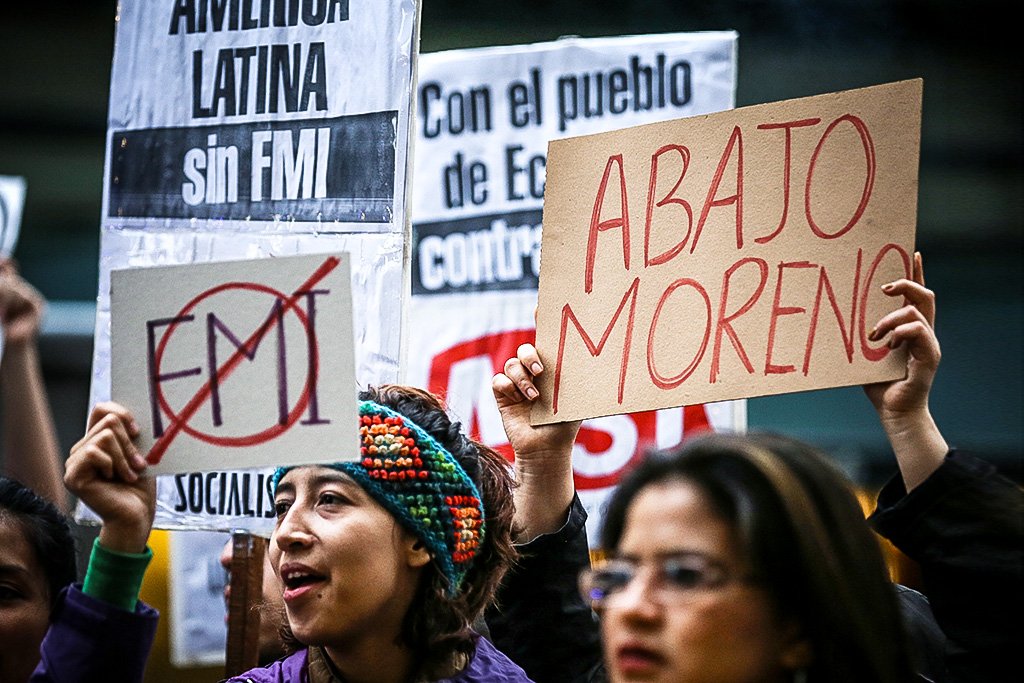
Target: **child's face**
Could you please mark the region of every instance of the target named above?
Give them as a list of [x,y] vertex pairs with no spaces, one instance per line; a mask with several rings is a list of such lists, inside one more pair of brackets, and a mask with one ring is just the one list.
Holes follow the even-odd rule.
[[393,644],[416,589],[425,555],[414,537],[403,529],[390,514],[345,473],[327,467],[309,466],[292,469],[280,480],[275,499],[278,520],[268,550],[274,570],[279,579],[288,619],[293,635],[304,644],[348,649],[377,639]]

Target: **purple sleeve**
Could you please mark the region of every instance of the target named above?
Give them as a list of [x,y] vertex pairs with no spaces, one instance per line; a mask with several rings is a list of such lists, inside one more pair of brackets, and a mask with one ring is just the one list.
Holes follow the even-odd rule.
[[226,679],[220,683],[305,683],[309,681],[307,650],[303,649],[267,665]]
[[41,646],[41,660],[30,680],[34,683],[52,682],[67,683],[107,680],[129,683],[143,680],[146,662],[155,636],[158,619],[158,612],[140,601],[132,613],[84,594],[78,586],[69,586],[61,594],[50,626]]
[[445,679],[437,683],[481,683],[495,681],[500,681],[504,683],[534,683],[522,669],[497,649],[485,637],[478,637],[477,642],[477,647],[472,659],[466,669],[451,678]]

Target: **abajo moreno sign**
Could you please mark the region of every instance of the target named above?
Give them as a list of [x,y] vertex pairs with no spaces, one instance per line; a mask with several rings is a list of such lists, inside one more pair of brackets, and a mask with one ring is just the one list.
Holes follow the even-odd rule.
[[901,304],[881,293],[881,285],[910,274],[914,246],[922,81],[913,80],[550,142],[538,306],[537,345],[548,373],[540,379],[541,398],[532,415],[536,424],[894,379],[905,373],[906,353],[867,339],[877,319]]

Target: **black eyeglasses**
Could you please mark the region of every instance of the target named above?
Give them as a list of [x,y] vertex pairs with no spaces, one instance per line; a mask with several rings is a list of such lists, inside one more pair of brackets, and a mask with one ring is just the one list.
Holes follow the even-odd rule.
[[699,594],[719,590],[732,582],[751,582],[752,576],[730,574],[723,564],[702,554],[688,553],[664,558],[651,563],[642,563],[631,559],[619,558],[609,560],[599,566],[583,570],[579,577],[579,588],[582,596],[595,609],[614,606],[615,597],[622,594],[646,566],[653,571],[651,588],[655,597],[663,604],[685,603]]

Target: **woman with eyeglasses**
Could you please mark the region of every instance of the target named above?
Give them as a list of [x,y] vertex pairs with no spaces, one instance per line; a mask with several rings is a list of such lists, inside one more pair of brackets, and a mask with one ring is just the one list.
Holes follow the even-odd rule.
[[[600,546],[608,560],[591,568],[580,548],[586,537],[573,522],[582,512],[571,490],[571,448],[579,423],[529,427],[530,404],[538,395],[533,379],[544,370],[535,348],[525,344],[491,382],[511,445],[535,476],[549,473],[545,509],[562,511],[561,521],[536,521],[538,551],[521,548],[523,560],[498,599],[509,611],[488,620],[495,642],[539,682],[551,680],[540,674],[550,662],[539,641],[558,642],[560,658],[573,664],[565,681],[764,682],[1003,680],[1021,633],[1022,497],[1020,488],[988,465],[949,448],[932,420],[927,400],[941,353],[934,331],[935,295],[925,288],[920,255],[915,255],[913,277],[885,284],[883,293],[903,300],[903,306],[879,320],[868,338],[910,351],[905,379],[864,386],[893,448],[901,474],[883,489],[872,523],[919,563],[943,635],[920,594],[890,582],[877,539],[870,531],[849,480],[827,458],[802,442],[772,434],[733,435],[715,434],[689,438],[679,447],[650,455],[618,485],[605,514]],[[582,598],[600,618],[597,625],[583,621],[556,571],[575,564]],[[588,634],[599,629],[604,657],[593,654]]]
[[580,586],[601,618],[606,660],[613,680],[714,681],[848,681],[903,682],[911,680],[912,668],[894,592],[876,539],[872,535],[847,480],[827,459],[802,443],[772,435],[718,435],[689,439],[681,448],[650,456],[619,485],[608,506],[601,538],[611,560],[580,575]]

